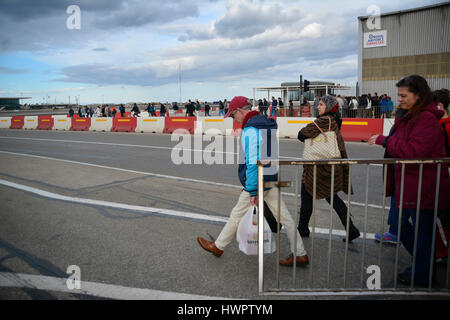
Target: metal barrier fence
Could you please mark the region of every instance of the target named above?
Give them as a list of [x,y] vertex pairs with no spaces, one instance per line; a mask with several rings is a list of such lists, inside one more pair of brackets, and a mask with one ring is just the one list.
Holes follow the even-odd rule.
[[[278,182],[263,182],[263,166],[268,164],[258,160],[258,190],[259,222],[264,220],[264,188],[278,186],[278,209],[273,214],[278,216],[277,248],[276,261],[272,261],[276,266],[265,263],[265,259],[274,260],[271,256],[265,258],[263,248],[263,223],[259,223],[258,246],[258,286],[260,295],[326,295],[426,295],[450,297],[450,264],[444,265],[445,281],[440,287],[433,286],[433,270],[435,265],[436,232],[442,233],[442,226],[438,217],[438,202],[441,170],[449,170],[450,158],[438,159],[339,159],[308,161],[304,160],[271,162],[278,167]],[[405,166],[414,165],[419,167],[419,176],[417,206],[416,211],[419,213],[421,197],[423,166],[433,164],[437,166],[436,193],[434,201],[434,211],[430,269],[427,287],[419,287],[414,284],[419,223],[416,223],[414,242],[414,252],[412,258],[405,250],[401,250],[401,233],[404,191]],[[303,238],[309,257],[309,265],[305,268],[296,269],[296,258],[292,270],[292,281],[287,279],[291,269],[287,268],[280,269],[280,251],[282,251],[280,236],[280,200],[282,187],[292,187],[291,181],[280,181],[281,166],[296,166],[295,193],[295,207],[294,222],[296,226],[299,220],[299,184],[301,184],[300,169],[301,165],[313,165],[314,172],[313,197],[312,231],[308,240],[309,250]],[[378,244],[374,241],[368,243],[368,201],[370,189],[369,180],[369,170],[371,165],[383,165],[383,189],[382,204],[377,210],[381,220],[378,232],[383,235],[386,225],[386,193],[387,167],[394,164],[401,166],[401,178],[398,235],[397,245],[386,246],[382,236]],[[349,165],[349,183],[347,209],[346,240],[333,245],[333,204],[335,165]],[[364,224],[358,244],[349,244],[348,238],[350,223],[351,209],[352,168],[356,165],[366,165]],[[325,235],[317,236],[316,231],[317,202],[316,197],[317,165],[331,165],[330,220],[327,240]],[[411,275],[412,281],[410,286],[398,286],[397,277],[399,273],[399,264],[408,264],[412,261]],[[270,279],[263,273],[265,269],[275,269],[275,279]],[[359,267],[349,264],[350,255],[361,262]],[[450,246],[444,238],[444,244],[448,247],[447,258],[450,254]],[[373,280],[375,285],[368,287],[369,280]],[[384,281],[377,280],[376,276],[383,277]],[[367,245],[371,245],[373,250],[367,250]],[[343,262],[343,270],[337,270]],[[287,277],[281,279],[280,272]],[[450,189],[446,194],[450,197]],[[416,219],[420,220],[420,212]],[[371,275],[367,276],[370,270]],[[369,267],[365,266],[372,263]]]
[[379,106],[374,106],[369,109],[361,108],[354,109],[352,108],[343,108],[342,111],[342,117],[345,118],[393,118],[395,114],[393,109],[391,112],[387,107],[383,108]]

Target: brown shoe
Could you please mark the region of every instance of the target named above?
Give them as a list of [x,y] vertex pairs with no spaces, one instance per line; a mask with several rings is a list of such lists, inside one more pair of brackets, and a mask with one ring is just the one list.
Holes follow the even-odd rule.
[[[304,256],[296,256],[296,266],[304,266],[308,264],[309,262],[308,256],[306,255],[302,255]],[[287,259],[284,260],[280,260],[280,265],[289,266],[293,266],[293,254],[290,254]]]
[[218,249],[213,241],[208,241],[201,237],[197,237],[197,240],[201,247],[207,251],[211,252],[212,253],[217,257],[219,257],[222,255],[223,251],[223,250]]

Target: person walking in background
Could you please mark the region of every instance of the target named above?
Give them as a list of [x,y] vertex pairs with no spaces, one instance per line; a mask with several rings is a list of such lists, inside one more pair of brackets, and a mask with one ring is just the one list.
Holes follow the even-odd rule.
[[160,115],[161,117],[165,117],[167,110],[164,104],[162,103],[160,103]]
[[386,101],[387,107],[386,106],[387,110],[387,118],[391,118],[392,114],[394,111],[394,104],[391,98],[392,97],[387,96],[386,99],[387,103]]
[[[271,137],[272,131],[276,131],[277,127],[277,123],[274,119],[270,119],[256,111],[250,111],[252,106],[248,98],[241,96],[237,96],[232,99],[229,106],[229,110],[225,117],[231,117],[237,122],[242,125],[241,142],[245,162],[239,165],[238,171],[240,180],[244,188],[241,192],[237,203],[230,213],[230,217],[218,237],[216,241],[209,241],[201,237],[197,237],[197,241],[202,248],[218,257],[222,255],[226,246],[230,243],[235,236],[240,222],[251,206],[258,206],[257,171],[257,166],[256,162],[259,158],[261,154],[272,154],[273,150],[277,149],[277,145],[272,145],[263,141],[265,136],[267,141],[271,141]],[[292,266],[295,258],[297,266],[307,265],[309,261],[302,239],[295,227],[295,223],[290,214],[282,198],[278,198],[278,188],[275,186],[264,191],[264,199],[269,208],[272,212],[277,212],[278,203],[278,199],[280,200],[280,222],[286,229],[290,245],[291,255],[279,261],[280,264],[286,266]],[[277,172],[269,174],[266,172],[264,176],[264,181],[277,181]],[[262,146],[266,146],[267,150],[258,152]],[[295,244],[294,240],[296,235],[297,240]],[[275,219],[278,219],[278,215],[275,215]],[[296,244],[297,251],[294,250]]]
[[149,103],[147,107],[148,116],[151,117],[156,117],[155,108],[152,103]]
[[266,99],[265,97],[263,100],[263,114],[266,116],[268,116],[267,112],[269,105],[267,100]]
[[132,110],[131,110],[133,118],[134,117],[139,117],[140,111],[136,103],[134,103]]
[[125,115],[125,106],[124,108],[123,104],[120,104],[119,110],[121,114],[121,117],[124,117]]
[[357,112],[359,109],[359,105],[358,101],[355,96],[353,96],[350,101],[349,108],[350,113],[351,111],[351,116],[352,118],[356,118],[357,116]]
[[224,108],[224,104],[223,104],[222,100],[219,100],[219,116],[225,116]]
[[210,115],[210,104],[209,106],[208,102],[205,101],[205,117],[209,117]]
[[71,117],[72,118],[74,114],[74,111],[71,106],[69,109],[69,117]]
[[374,117],[376,118],[380,118],[380,111],[381,111],[379,106],[380,98],[379,99],[378,95],[376,91],[373,96],[372,98],[371,96],[371,103],[374,113]]
[[[369,144],[376,144],[384,147],[391,156],[397,158],[438,158],[445,157],[444,137],[438,121],[445,113],[437,108],[437,103],[433,101],[433,95],[425,79],[418,75],[413,75],[404,78],[397,83],[399,102],[399,108],[406,111],[405,117],[397,118],[394,124],[394,135],[386,137],[382,135],[375,135],[368,139]],[[400,241],[412,257],[414,253],[415,228],[418,223],[417,245],[414,283],[427,286],[430,273],[434,274],[434,270],[431,270],[430,259],[434,254],[431,250],[433,229],[435,196],[437,185],[437,164],[423,164],[420,205],[419,212],[417,212],[417,203],[419,180],[419,164],[406,164],[404,170],[404,184],[403,203],[400,205],[400,194],[402,179],[402,165],[398,164],[387,168],[387,176],[386,195],[395,197],[395,204],[397,208],[402,206],[402,219],[398,222],[401,228]],[[440,177],[438,210],[448,213],[450,208],[450,180],[448,170],[440,170]],[[411,266],[398,275],[398,281],[406,285],[410,285],[412,280],[412,269]]]
[[281,115],[278,112],[277,107],[278,103],[276,99],[273,96],[272,99],[272,107],[270,115],[272,117],[276,114],[278,118]]
[[368,95],[364,94],[360,97],[359,101],[358,112],[357,117],[360,118],[365,118],[366,114],[366,109],[368,101],[367,96]]
[[188,104],[186,106],[186,116],[190,117],[194,117],[195,107],[193,103],[192,104],[191,100],[188,100]]
[[[327,132],[331,121],[331,130],[335,132],[337,137],[338,147],[342,158],[347,158],[347,154],[344,141],[340,131],[342,120],[339,113],[339,105],[335,97],[329,96],[323,96],[319,102],[318,109],[319,115],[316,120],[299,131],[298,138],[302,143],[307,139],[317,137],[321,132],[319,128]],[[301,205],[298,229],[302,237],[308,237],[310,233],[308,226],[313,209],[313,200],[314,169],[312,165],[304,165],[301,189]],[[339,191],[348,192],[349,182],[349,169],[348,165],[335,165],[333,207],[345,229],[347,225],[347,207],[337,194]],[[330,204],[331,182],[331,165],[317,165],[316,177],[317,181],[316,199],[325,199]],[[344,241],[348,238],[349,242],[359,237],[360,233],[350,218],[349,233]]]
[[291,100],[289,100],[289,117],[294,117],[294,108],[293,101]]

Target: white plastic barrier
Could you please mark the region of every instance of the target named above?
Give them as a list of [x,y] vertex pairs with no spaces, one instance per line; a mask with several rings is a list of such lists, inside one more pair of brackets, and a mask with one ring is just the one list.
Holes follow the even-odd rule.
[[91,125],[89,129],[89,131],[99,131],[110,132],[112,128],[113,122],[113,118],[111,117],[94,117],[92,118],[91,119]]
[[0,119],[0,129],[9,129],[11,125],[11,118],[13,117],[3,117],[1,118]]
[[65,115],[55,115],[57,116],[53,116],[54,122],[53,130],[63,130],[67,131],[70,130],[72,118],[68,117]]
[[277,121],[279,132],[279,138],[297,138],[299,131],[307,125],[315,120],[315,118],[309,117],[277,117]]
[[157,133],[162,133],[164,129],[165,125],[165,118],[163,117],[149,117],[145,118],[141,117],[137,117],[137,124],[135,132],[139,132],[144,133],[144,132]]
[[207,134],[216,134],[218,133],[222,135],[227,135],[233,128],[233,118],[225,118],[221,117],[197,117],[196,127],[194,133],[194,134],[198,135]]
[[29,129],[33,130],[37,129],[38,123],[38,116],[25,116],[24,119],[24,124],[23,129],[28,130],[26,129],[30,130]]
[[388,136],[391,129],[394,124],[395,120],[396,119],[384,119],[383,124],[383,134],[384,136]]

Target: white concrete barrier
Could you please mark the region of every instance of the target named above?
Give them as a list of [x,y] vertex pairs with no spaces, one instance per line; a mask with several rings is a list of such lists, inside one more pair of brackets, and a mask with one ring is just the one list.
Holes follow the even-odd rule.
[[89,129],[89,131],[96,131],[100,132],[102,131],[106,132],[110,132],[112,128],[113,122],[113,118],[111,117],[95,117],[91,118],[91,125]]
[[11,121],[12,117],[3,117],[1,118],[0,119],[0,129],[9,129],[11,125]]
[[307,117],[277,117],[277,121],[279,133],[279,138],[292,138],[296,139],[300,130],[310,123],[311,123],[317,118]]
[[38,116],[25,116],[24,119],[24,124],[23,129],[28,130],[33,130],[37,129],[38,123]]
[[383,134],[384,136],[388,136],[391,129],[394,124],[395,120],[396,119],[384,119],[383,124]]
[[72,118],[68,117],[65,115],[55,115],[54,117],[53,115],[54,123],[53,130],[62,130],[66,131],[70,130]]
[[145,118],[141,117],[137,117],[137,124],[135,132],[139,132],[144,133],[144,132],[155,133],[162,133],[164,129],[165,125],[165,117],[149,117]]
[[194,134],[198,135],[209,134],[207,133],[216,134],[227,135],[227,129],[229,133],[233,128],[233,118],[225,118],[221,117],[197,117],[196,127],[194,133]]

